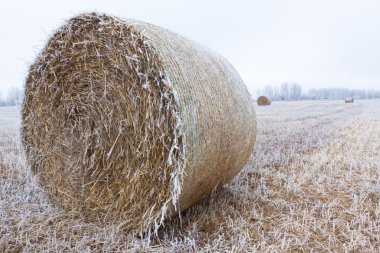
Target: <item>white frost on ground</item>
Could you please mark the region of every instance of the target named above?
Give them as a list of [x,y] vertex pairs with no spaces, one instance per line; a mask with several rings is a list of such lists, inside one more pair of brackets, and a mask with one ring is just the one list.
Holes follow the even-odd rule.
[[9,131],[14,131],[14,130],[19,128],[21,120],[20,117],[20,107],[16,106],[7,106],[1,107],[0,105],[0,131],[6,130]]
[[23,154],[20,150],[19,135],[20,116],[17,108],[0,108],[0,165],[0,252],[122,252],[126,251],[145,252],[377,252],[380,247],[380,100],[359,100],[347,105],[342,101],[273,102],[270,107],[256,107],[258,126],[257,140],[254,154],[245,168],[231,183],[205,200],[183,213],[182,220],[176,219],[167,222],[166,227],[159,232],[160,239],[147,246],[144,240],[128,235],[115,226],[102,228],[86,223],[79,217],[73,217],[50,205],[25,164]]

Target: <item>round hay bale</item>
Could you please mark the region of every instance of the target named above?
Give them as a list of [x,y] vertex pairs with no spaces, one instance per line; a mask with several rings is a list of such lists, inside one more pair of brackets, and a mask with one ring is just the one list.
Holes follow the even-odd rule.
[[353,103],[354,102],[354,98],[352,97],[348,97],[345,99],[345,103]]
[[81,214],[86,221],[101,224],[121,224],[125,230],[140,232],[158,228],[168,217],[191,206],[233,178],[244,166],[252,152],[256,134],[256,123],[254,107],[247,89],[239,75],[227,61],[213,52],[183,37],[160,27],[134,20],[121,20],[112,16],[90,13],[80,15],[69,20],[53,35],[30,68],[26,83],[26,90],[22,113],[22,136],[28,162],[50,200],[70,212]]
[[271,101],[268,97],[264,96],[260,96],[259,98],[258,96],[257,102],[258,106],[267,106],[271,105]]

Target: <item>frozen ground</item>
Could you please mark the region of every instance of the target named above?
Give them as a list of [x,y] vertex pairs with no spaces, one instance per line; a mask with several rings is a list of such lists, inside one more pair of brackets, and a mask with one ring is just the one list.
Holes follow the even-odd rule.
[[258,132],[255,152],[246,167],[229,185],[184,213],[181,222],[178,218],[168,221],[165,228],[160,231],[159,237],[147,245],[147,241],[125,234],[116,227],[101,228],[83,222],[80,217],[73,217],[50,205],[25,164],[18,140],[19,114],[17,108],[0,108],[0,252],[38,251],[61,252],[76,251],[83,252],[98,251],[115,252],[128,251],[177,252],[222,252],[226,251],[237,252],[376,252],[380,247],[380,100],[363,101],[347,104],[337,101],[275,102],[269,107],[257,107]]
[[16,106],[12,106],[2,107],[0,105],[0,131],[9,130],[9,131],[13,131],[19,127],[20,123],[20,108]]

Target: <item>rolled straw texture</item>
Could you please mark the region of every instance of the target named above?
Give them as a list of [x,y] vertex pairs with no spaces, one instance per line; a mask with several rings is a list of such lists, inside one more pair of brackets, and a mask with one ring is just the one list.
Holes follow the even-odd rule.
[[353,103],[354,102],[354,98],[352,97],[348,97],[345,99],[345,103]]
[[259,98],[258,96],[257,103],[260,106],[266,106],[271,105],[271,101],[268,97],[264,96],[260,96]]
[[70,19],[52,36],[31,67],[26,82],[25,98],[22,111],[22,136],[28,163],[51,201],[71,213],[78,213],[87,221],[102,224],[118,224],[131,231],[148,231],[153,228],[157,229],[168,217],[193,205],[233,178],[246,163],[253,149],[256,133],[256,121],[254,108],[247,89],[239,75],[226,60],[210,50],[163,28],[135,20],[123,20],[103,14],[87,13]]

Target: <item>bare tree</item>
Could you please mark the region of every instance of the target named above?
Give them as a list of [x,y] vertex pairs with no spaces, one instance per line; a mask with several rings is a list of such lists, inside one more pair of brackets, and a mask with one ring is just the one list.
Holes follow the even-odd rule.
[[289,89],[289,99],[292,100],[297,100],[301,99],[302,93],[302,87],[299,85],[295,83],[291,85]]
[[283,100],[288,100],[289,98],[289,92],[288,83],[283,83],[282,85],[281,83],[280,92],[280,99]]
[[13,106],[18,104],[22,102],[23,96],[23,91],[20,89],[16,87],[13,87],[8,90],[6,101],[7,104]]
[[274,98],[274,90],[272,86],[268,85],[266,85],[263,90],[262,93],[262,95],[264,95],[272,99]]

